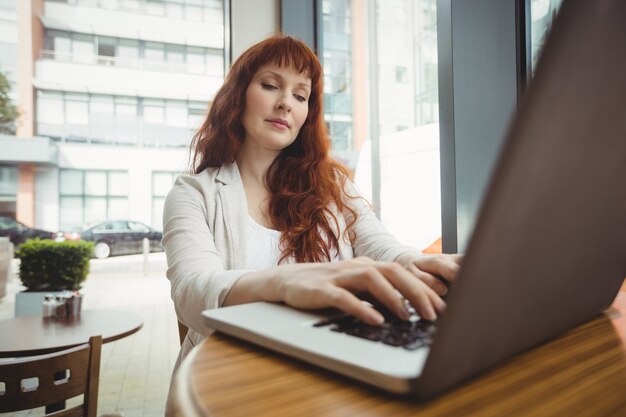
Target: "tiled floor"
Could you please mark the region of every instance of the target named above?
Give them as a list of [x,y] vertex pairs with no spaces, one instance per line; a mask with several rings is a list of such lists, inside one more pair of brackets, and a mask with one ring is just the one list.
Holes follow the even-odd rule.
[[[113,258],[109,260],[92,261],[91,273],[84,285],[83,309],[116,309],[137,312],[145,318],[143,328],[134,335],[103,345],[101,364],[98,415],[116,412],[126,417],[163,417],[171,374],[179,349],[177,324],[173,305],[169,293],[169,282],[165,277],[164,253],[150,254],[149,277],[142,273],[143,259],[140,255]],[[15,276],[8,286],[8,295],[0,301],[0,319],[14,317],[14,294],[21,289],[19,281]],[[34,411],[0,415],[17,417],[43,415],[43,408]]]

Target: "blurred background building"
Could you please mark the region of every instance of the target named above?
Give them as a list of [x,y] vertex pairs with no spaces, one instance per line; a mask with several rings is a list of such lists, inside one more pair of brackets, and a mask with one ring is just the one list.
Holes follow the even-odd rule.
[[[20,114],[15,135],[0,136],[0,214],[15,218],[28,225],[54,231],[74,229],[87,222],[108,219],[132,219],[161,230],[162,203],[176,176],[186,168],[189,144],[230,64],[246,47],[271,34],[281,23],[281,9],[289,0],[0,0],[0,70],[10,81],[9,98],[17,104]],[[325,116],[333,146],[333,155],[353,172],[358,186],[372,203],[388,229],[405,243],[424,248],[441,236],[441,201],[436,0],[315,0],[315,45],[325,70]],[[531,16],[530,46],[533,64],[561,0],[528,0]]]
[[2,31],[12,35],[2,37],[2,68],[14,84],[15,97],[20,113],[16,138],[4,138],[0,143],[0,182],[2,186],[1,212],[29,224],[52,230],[69,230],[90,221],[111,218],[133,218],[161,229],[162,202],[175,176],[185,168],[186,149],[195,130],[202,121],[210,99],[222,83],[226,64],[224,57],[224,10],[222,0],[38,0],[18,1],[2,0]]

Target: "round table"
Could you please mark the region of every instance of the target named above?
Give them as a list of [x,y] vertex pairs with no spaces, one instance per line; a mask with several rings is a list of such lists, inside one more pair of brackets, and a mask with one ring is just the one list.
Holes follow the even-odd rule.
[[389,394],[331,372],[228,336],[217,333],[198,344],[182,362],[177,372],[171,411],[176,417],[237,416],[275,417],[300,416],[415,416],[434,417],[576,415],[626,415],[626,292],[620,292],[612,307],[604,314],[563,334],[546,344],[518,355],[490,371],[428,402],[419,403],[410,396],[405,397]]
[[138,331],[143,326],[143,318],[138,314],[126,311],[104,310],[83,310],[80,315],[63,318],[44,318],[40,315],[14,317],[10,319],[0,320],[0,357],[12,357],[31,356],[49,353],[73,347],[87,342],[91,336],[101,335],[104,343],[120,339]]

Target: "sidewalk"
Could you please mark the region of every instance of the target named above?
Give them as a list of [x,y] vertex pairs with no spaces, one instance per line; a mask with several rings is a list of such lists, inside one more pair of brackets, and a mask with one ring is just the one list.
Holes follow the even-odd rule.
[[[139,255],[116,257],[105,260],[93,260],[90,274],[83,288],[84,295],[83,309],[114,309],[132,311],[144,316],[144,327],[134,335],[103,345],[99,393],[98,415],[117,412],[127,417],[163,417],[171,374],[179,349],[177,323],[169,291],[169,282],[165,277],[165,257],[163,253],[152,253],[150,257],[149,277],[143,275],[143,257]],[[0,302],[0,319],[14,317],[14,294],[22,289],[15,273],[8,285],[8,294]],[[0,416],[30,416],[41,415],[42,411],[5,414]]]

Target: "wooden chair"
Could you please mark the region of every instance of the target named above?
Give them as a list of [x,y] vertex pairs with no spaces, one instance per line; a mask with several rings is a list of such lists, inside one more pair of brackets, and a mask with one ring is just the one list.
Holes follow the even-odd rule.
[[62,403],[68,399],[84,394],[83,404],[49,414],[58,417],[95,417],[97,413],[97,404],[102,340],[101,336],[95,336],[90,338],[88,343],[69,349],[49,354],[0,362],[0,412],[12,412],[46,406],[48,413],[48,406]]
[[179,321],[178,320],[178,324],[179,338],[181,346],[182,346],[184,340],[188,332],[188,327],[187,327]]

